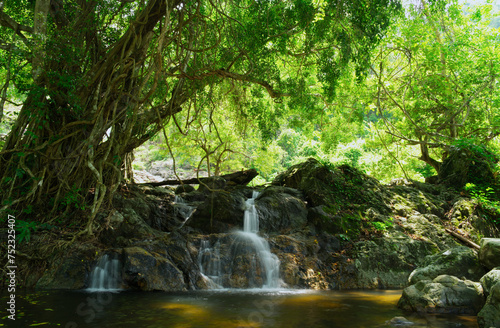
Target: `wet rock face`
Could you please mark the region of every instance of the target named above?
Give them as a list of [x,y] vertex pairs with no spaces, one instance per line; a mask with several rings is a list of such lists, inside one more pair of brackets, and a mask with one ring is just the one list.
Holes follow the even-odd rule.
[[403,294],[398,303],[398,307],[404,310],[417,312],[436,313],[446,313],[469,314],[474,315],[478,313],[484,304],[484,298],[481,284],[467,280],[462,280],[456,277],[447,275],[441,275],[432,280],[422,280],[415,284],[404,289]]
[[128,247],[123,250],[123,273],[124,283],[131,288],[135,288],[146,291],[158,290],[165,291],[177,291],[186,289],[186,284],[182,273],[171,261],[167,253],[161,254],[157,253],[153,254],[140,247]]
[[290,188],[274,186],[270,186],[263,190],[256,201],[256,205],[259,215],[259,226],[261,231],[269,233],[273,232],[284,233],[288,233],[303,228],[307,223],[307,210],[306,205],[302,198],[302,194],[298,190]]
[[484,266],[492,270],[494,267],[500,266],[500,238],[483,238],[480,244],[479,259]]
[[440,275],[452,275],[458,277],[475,281],[478,281],[486,272],[482,265],[478,261],[475,251],[464,246],[460,246],[435,255],[429,256],[427,257],[421,267],[412,272],[409,278],[409,284],[415,284],[423,280],[432,280]]
[[59,253],[50,260],[50,267],[44,273],[37,283],[35,288],[48,289],[81,289],[86,287],[87,280],[96,251],[95,248],[83,245],[64,254]]
[[215,191],[207,195],[207,196],[204,202],[197,206],[196,210],[193,214],[192,218],[187,223],[188,226],[198,229],[205,233],[212,233],[225,232],[242,226],[242,220],[244,212],[246,208],[245,201],[247,199],[245,190],[239,189],[240,190],[226,191]]

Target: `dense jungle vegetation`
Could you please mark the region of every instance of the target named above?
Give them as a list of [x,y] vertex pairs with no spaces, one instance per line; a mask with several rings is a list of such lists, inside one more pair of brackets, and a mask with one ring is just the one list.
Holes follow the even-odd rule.
[[[120,0],[0,0],[0,184],[2,221],[10,214],[17,217],[20,230],[55,225],[76,225],[80,234],[92,234],[96,213],[108,210],[112,194],[132,178],[132,169],[145,169],[151,160],[173,159],[175,167],[184,166],[216,175],[253,167],[261,174],[253,183],[266,183],[282,170],[310,156],[332,165],[347,163],[385,182],[400,177],[421,180],[438,174],[451,149],[465,149],[497,163],[500,149],[500,100],[499,83],[500,63],[499,2],[468,3],[446,0],[417,0],[401,3],[397,0]],[[491,185],[467,184],[467,191],[498,210]]]

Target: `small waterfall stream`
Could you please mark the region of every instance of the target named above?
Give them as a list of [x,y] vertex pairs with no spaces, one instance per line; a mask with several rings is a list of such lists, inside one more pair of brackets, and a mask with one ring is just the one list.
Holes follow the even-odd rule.
[[182,228],[191,217],[195,210],[195,208],[187,204],[185,200],[181,197],[177,195],[176,194],[174,201],[174,209],[176,213],[177,214],[181,216],[184,220],[182,224],[180,225],[178,229]]
[[90,285],[87,291],[93,292],[116,291],[120,290],[121,281],[120,272],[120,262],[118,258],[116,258],[116,254],[112,256],[106,254],[100,258],[91,273],[90,280]]
[[[258,235],[259,229],[259,220],[258,213],[255,206],[255,200],[259,194],[257,191],[253,191],[252,198],[246,200],[247,208],[244,214],[244,230],[238,232],[238,236],[251,244],[256,253],[256,257],[260,262],[265,272],[265,282],[262,288],[278,288],[280,285],[279,273],[280,267],[280,262],[277,256],[271,253],[269,244],[266,239],[263,238]],[[252,280],[255,280],[256,270],[255,268],[250,274]],[[257,267],[252,264],[252,268]]]
[[[259,194],[257,191],[253,191],[252,197],[246,200],[246,208],[244,215],[243,230],[236,232],[234,241],[231,250],[230,261],[241,263],[242,257],[249,267],[245,271],[248,278],[249,285],[254,286],[260,285],[263,288],[279,288],[281,284],[279,276],[280,266],[280,262],[277,256],[271,253],[269,243],[263,238],[258,235],[259,229],[259,219],[257,210],[255,206],[255,200]],[[223,279],[224,273],[232,273],[230,272],[224,272],[221,262],[220,247],[220,242],[217,242],[213,248],[208,241],[202,241],[200,247],[198,261],[202,275],[207,281],[210,288],[222,288]],[[240,259],[236,262],[235,258]],[[235,263],[229,263],[230,266]]]
[[200,251],[198,257],[198,261],[201,272],[201,274],[206,281],[209,288],[212,289],[222,289],[222,272],[220,254],[220,244],[218,241],[213,248],[210,245],[209,241],[204,240],[201,242]]

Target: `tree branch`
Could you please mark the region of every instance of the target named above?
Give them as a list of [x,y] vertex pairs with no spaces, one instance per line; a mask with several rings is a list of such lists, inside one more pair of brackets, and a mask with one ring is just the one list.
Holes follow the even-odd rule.
[[31,46],[28,39],[26,37],[22,32],[22,31],[30,33],[33,33],[33,28],[28,26],[17,23],[15,20],[5,13],[3,11],[0,11],[0,26],[3,26],[12,29],[21,39],[27,46]]
[[13,30],[17,33],[20,31],[24,31],[29,33],[33,33],[33,28],[29,26],[23,25],[18,23],[12,18],[8,15],[2,11],[0,11],[0,25],[7,27]]
[[252,77],[248,75],[244,75],[227,71],[224,69],[219,69],[204,74],[201,76],[190,76],[185,74],[181,74],[181,76],[190,79],[198,79],[207,76],[214,75],[225,78],[229,78],[240,81],[244,82],[248,82],[261,85],[266,89],[271,98],[278,98],[292,96],[288,93],[283,93],[274,89],[272,85],[267,81]]

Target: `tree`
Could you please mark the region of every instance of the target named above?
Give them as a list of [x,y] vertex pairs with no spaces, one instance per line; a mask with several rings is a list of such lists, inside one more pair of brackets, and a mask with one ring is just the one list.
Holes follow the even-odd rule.
[[398,21],[379,48],[372,71],[373,108],[376,108],[386,133],[411,145],[420,145],[420,159],[439,172],[441,167],[440,159],[446,157],[450,147],[464,139],[469,139],[476,144],[485,145],[500,134],[500,97],[498,90],[500,67],[500,44],[498,38],[498,32],[487,26],[491,18],[491,4],[476,9],[473,13],[466,15],[455,1],[435,1],[429,2],[422,0],[419,6],[414,6],[409,9],[405,17]]
[[[212,85],[232,82],[252,90],[263,89],[270,99],[279,102],[289,97],[290,108],[312,103],[306,82],[315,71],[325,98],[333,98],[337,80],[349,62],[354,62],[360,76],[368,66],[371,52],[400,6],[396,0],[356,1],[331,0],[327,1],[292,0],[287,1],[159,0],[135,1],[87,0],[35,0],[35,7],[29,1],[7,0],[2,3],[0,23],[3,53],[19,57],[15,70],[24,74],[12,74],[12,84],[26,94],[23,106],[0,154],[2,209],[19,213],[28,206],[35,208],[42,219],[42,214],[59,215],[63,209],[67,213],[76,205],[88,207],[88,219],[85,232],[91,234],[95,216],[103,204],[122,183],[122,167],[127,154],[160,131],[177,113],[194,109],[194,104],[204,97]],[[266,122],[266,109],[257,107],[244,113],[252,118],[259,116]],[[282,67],[290,67],[285,75]]]

